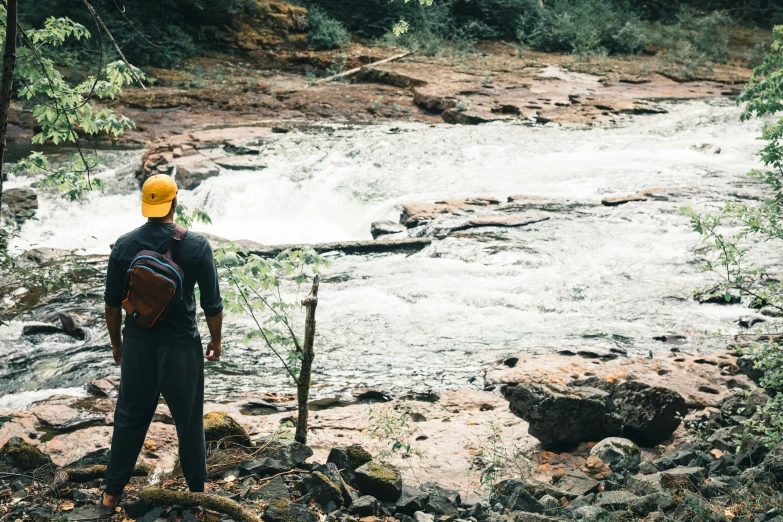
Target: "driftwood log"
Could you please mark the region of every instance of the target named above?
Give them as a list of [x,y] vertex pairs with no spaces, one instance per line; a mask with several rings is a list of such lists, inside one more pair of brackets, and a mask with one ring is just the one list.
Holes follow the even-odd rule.
[[145,488],[138,492],[138,498],[150,505],[165,506],[178,505],[188,508],[201,507],[226,514],[237,522],[261,522],[260,518],[250,511],[244,508],[236,501],[213,494],[169,490],[154,486]]
[[237,240],[237,244],[253,254],[267,258],[275,257],[287,249],[298,249],[311,248],[318,253],[335,251],[350,255],[359,254],[420,251],[433,243],[433,238],[406,238],[401,239],[354,241],[348,241],[314,244],[297,244],[268,246],[246,240]]
[[302,349],[302,358],[301,367],[297,383],[298,417],[295,436],[295,440],[302,444],[307,444],[308,415],[309,417],[308,404],[312,370],[312,364],[315,356],[314,349],[314,341],[316,325],[315,312],[318,302],[319,278],[317,274],[314,279],[310,294],[304,299],[303,304],[306,310],[305,331]]
[[312,85],[319,85],[337,79],[355,74],[361,71],[365,68],[379,65],[397,60],[408,56],[416,52],[414,50],[402,53],[401,53],[382,60],[371,63],[366,65],[351,69],[347,71],[314,81]]

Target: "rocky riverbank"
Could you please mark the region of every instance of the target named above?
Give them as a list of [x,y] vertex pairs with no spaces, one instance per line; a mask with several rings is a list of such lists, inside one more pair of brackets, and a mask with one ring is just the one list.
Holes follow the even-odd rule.
[[[521,53],[512,44],[482,43],[474,53],[431,57],[414,54],[380,66],[370,64],[405,51],[394,47],[354,45],[343,50],[316,52],[275,42],[248,49],[238,46],[239,56],[215,55],[190,59],[175,70],[148,69],[148,89],[131,87],[108,105],[131,118],[137,126],[119,137],[101,136],[98,140],[134,146],[157,146],[172,139],[170,150],[178,146],[179,136],[199,130],[256,125],[269,127],[327,122],[336,123],[410,121],[430,123],[479,124],[494,121],[522,121],[532,124],[599,125],[620,122],[636,115],[665,113],[657,100],[708,98],[735,96],[751,72],[744,67],[723,65],[688,72],[655,56],[584,58],[528,51]],[[9,127],[9,139],[17,143],[28,143],[35,125],[29,110],[17,102]],[[339,82],[319,83],[317,75],[348,70],[358,67],[363,69]]]
[[[536,360],[511,356],[487,372],[487,391],[454,390],[438,394],[413,394],[396,398],[378,390],[356,390],[352,403],[313,401],[308,448],[290,441],[295,407],[291,397],[272,395],[236,397],[205,405],[207,437],[212,443],[209,491],[239,504],[200,499],[197,507],[170,493],[184,487],[177,475],[175,430],[165,403],[156,412],[139,462],[167,473],[152,475],[168,494],[140,491],[150,479],[137,478],[116,519],[217,520],[221,519],[312,522],[319,517],[346,522],[371,517],[424,521],[602,520],[662,519],[691,520],[695,510],[706,510],[720,521],[753,512],[761,516],[781,502],[774,482],[783,478],[781,447],[770,450],[757,440],[738,437],[742,424],[767,397],[743,371],[753,370],[745,361],[725,352],[704,358],[682,357],[683,361],[625,359],[620,373],[615,361],[573,356],[568,366],[557,370]],[[91,381],[85,398],[52,397],[23,411],[3,412],[0,433],[0,483],[5,483],[0,508],[7,517],[36,520],[92,518],[100,480],[83,469],[105,463],[111,430],[116,380]],[[737,493],[752,490],[757,499],[753,506],[743,505]],[[671,377],[665,389],[652,375],[651,368],[657,366],[659,378]],[[54,482],[58,498],[45,495]],[[715,394],[697,383],[709,381]],[[409,445],[409,451],[388,451]]]

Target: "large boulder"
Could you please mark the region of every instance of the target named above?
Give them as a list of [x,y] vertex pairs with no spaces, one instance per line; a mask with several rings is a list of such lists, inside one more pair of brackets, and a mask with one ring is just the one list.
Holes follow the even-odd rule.
[[603,440],[596,445],[591,450],[590,455],[598,458],[610,467],[613,472],[620,473],[635,473],[639,470],[639,466],[641,461],[641,452],[638,446],[628,439],[613,437]]
[[569,387],[548,383],[521,383],[506,388],[505,394],[510,404],[511,411],[529,423],[529,433],[540,440],[544,447],[562,447],[573,446],[583,441],[595,441],[620,434],[621,426],[620,418],[615,414],[610,394],[604,391],[588,387]]
[[618,386],[612,397],[622,419],[623,431],[624,435],[644,446],[652,447],[666,441],[674,432],[680,424],[682,418],[687,412],[685,400],[678,392],[660,387],[653,387],[640,382],[632,381],[627,381]]
[[7,473],[24,473],[52,464],[51,459],[37,448],[18,437],[13,437],[6,442],[0,450],[0,471]]
[[221,441],[226,442],[230,442],[247,447],[251,446],[251,442],[249,436],[244,428],[239,423],[226,413],[220,412],[209,412],[204,417],[205,439],[207,443],[215,443]]
[[373,461],[371,461],[356,469],[355,472],[357,485],[359,490],[362,495],[370,495],[382,501],[396,501],[402,495],[402,478],[400,472],[392,466]]

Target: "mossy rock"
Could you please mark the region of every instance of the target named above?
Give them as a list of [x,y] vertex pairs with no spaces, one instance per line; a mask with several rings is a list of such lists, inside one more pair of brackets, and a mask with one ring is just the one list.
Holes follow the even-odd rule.
[[373,460],[372,455],[361,446],[355,443],[354,445],[348,446],[345,450],[349,463],[351,469],[355,470]]
[[42,452],[36,447],[24,441],[18,437],[12,437],[0,450],[0,470],[8,472],[14,472],[21,473],[34,470],[51,464],[51,458]]
[[251,446],[250,438],[247,432],[239,423],[226,413],[220,412],[212,412],[204,415],[204,421],[205,439],[207,443],[222,441],[229,441],[247,447]]
[[395,501],[401,496],[402,490],[402,478],[400,472],[392,466],[372,461],[367,463],[355,470],[356,481],[361,495],[370,495],[382,501]]
[[341,487],[325,475],[317,470],[315,472],[304,477],[303,482],[308,493],[312,494],[314,500],[323,507],[327,506],[330,502],[339,508],[344,503]]

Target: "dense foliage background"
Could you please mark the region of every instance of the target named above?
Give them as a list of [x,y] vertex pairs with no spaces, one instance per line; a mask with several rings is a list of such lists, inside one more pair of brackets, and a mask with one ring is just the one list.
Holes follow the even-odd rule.
[[[345,33],[339,32],[343,27],[356,37],[373,39],[390,38],[389,29],[402,18],[410,23],[411,33],[402,40],[403,45],[422,47],[439,45],[445,40],[468,46],[478,40],[497,39],[518,42],[533,49],[578,53],[619,54],[639,52],[646,44],[656,44],[668,26],[684,26],[687,31],[711,30],[727,22],[764,28],[783,23],[783,1],[770,0],[544,0],[545,10],[539,10],[538,0],[435,0],[433,6],[421,6],[418,1],[386,0],[289,0],[311,8],[316,5],[314,48],[338,47],[346,42]],[[139,66],[168,67],[203,51],[224,50],[224,35],[231,31],[231,21],[242,15],[252,15],[257,9],[257,0],[160,0],[153,2],[142,0],[95,0],[94,5],[115,36],[131,62]],[[21,1],[20,16],[26,27],[41,27],[48,16],[67,16],[91,29],[95,24],[80,2],[63,2],[56,0]],[[64,49],[60,62],[78,63],[85,53],[94,53],[96,41]],[[717,12],[721,14],[705,26],[693,22]],[[152,46],[125,21],[126,16],[157,47]],[[332,43],[327,37],[332,34],[337,35]]]

